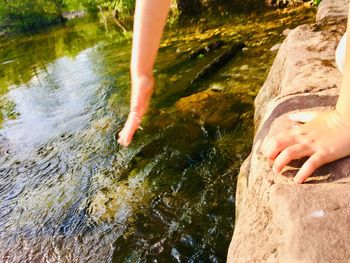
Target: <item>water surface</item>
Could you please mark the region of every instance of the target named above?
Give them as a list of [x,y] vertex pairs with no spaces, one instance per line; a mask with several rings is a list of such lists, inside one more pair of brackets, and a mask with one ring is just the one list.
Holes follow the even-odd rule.
[[[0,257],[2,262],[224,262],[234,226],[234,209],[235,181],[240,165],[249,152],[253,131],[253,100],[264,80],[275,55],[268,50],[283,39],[281,32],[286,28],[313,19],[314,10],[296,9],[255,15],[202,20],[193,25],[171,26],[165,34],[155,70],[157,85],[151,109],[130,147],[122,148],[115,142],[115,133],[121,129],[127,115],[130,90],[129,62],[131,41],[111,26],[108,31],[99,23],[86,20],[34,36],[16,37],[0,44],[0,245]],[[196,74],[226,47],[241,40],[248,46],[222,69],[210,77],[190,85]],[[223,49],[190,60],[186,58],[191,51],[219,38],[225,42]]]

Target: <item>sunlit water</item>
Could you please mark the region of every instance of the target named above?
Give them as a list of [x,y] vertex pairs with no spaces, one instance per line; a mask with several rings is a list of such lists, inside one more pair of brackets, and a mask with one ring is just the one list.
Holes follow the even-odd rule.
[[[284,28],[312,19],[313,11],[296,10],[289,13],[266,13],[266,20],[253,16],[200,23],[195,26],[172,27],[165,35],[156,68],[157,88],[151,109],[131,146],[127,148],[118,147],[114,135],[121,127],[127,116],[130,84],[129,63],[131,42],[114,29],[109,27],[108,33],[99,23],[81,23],[40,35],[12,39],[0,45],[0,113],[2,122],[0,132],[0,262],[224,262],[234,223],[234,206],[235,180],[240,165],[249,152],[253,132],[252,115],[253,99],[264,80],[275,55],[267,50],[283,38],[280,34]],[[218,73],[193,85],[188,85],[199,70],[221,51],[188,61],[186,58],[190,51],[212,39],[220,38],[228,44],[242,40],[248,47]]]

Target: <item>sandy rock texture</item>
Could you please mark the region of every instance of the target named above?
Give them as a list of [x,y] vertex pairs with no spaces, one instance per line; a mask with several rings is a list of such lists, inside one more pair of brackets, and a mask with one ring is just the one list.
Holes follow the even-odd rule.
[[315,24],[300,26],[290,32],[281,46],[267,79],[255,101],[255,137],[252,152],[242,166],[238,180],[236,198],[236,226],[228,254],[228,262],[338,262],[350,262],[350,157],[340,160],[322,167],[303,185],[294,184],[292,179],[303,162],[299,160],[291,163],[289,167],[283,171],[283,176],[273,174],[271,164],[260,153],[261,144],[266,136],[291,128],[292,124],[288,119],[287,113],[319,109],[327,110],[335,106],[342,77],[335,64],[335,50],[340,39],[346,28],[348,0],[323,0],[319,8]]

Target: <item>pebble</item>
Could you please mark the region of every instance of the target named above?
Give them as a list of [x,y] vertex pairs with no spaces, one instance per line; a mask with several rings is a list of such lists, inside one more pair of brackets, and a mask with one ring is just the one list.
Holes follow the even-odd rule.
[[280,43],[279,43],[275,45],[269,50],[272,52],[279,50],[282,44]]
[[219,84],[214,84],[209,88],[213,91],[223,91],[225,88],[223,85]]
[[249,66],[248,65],[244,65],[240,67],[240,70],[248,70],[249,68]]

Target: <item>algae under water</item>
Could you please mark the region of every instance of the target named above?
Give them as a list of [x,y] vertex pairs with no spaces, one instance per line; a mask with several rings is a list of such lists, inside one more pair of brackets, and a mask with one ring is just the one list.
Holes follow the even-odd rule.
[[[167,29],[163,39],[155,71],[157,85],[152,107],[143,122],[144,131],[139,131],[129,148],[117,146],[114,135],[122,126],[127,115],[130,90],[129,62],[131,42],[114,30],[107,31],[97,22],[82,22],[37,35],[11,38],[0,44],[0,239],[0,257],[2,262],[224,262],[234,226],[235,179],[240,165],[249,152],[253,134],[253,100],[266,77],[275,55],[268,50],[283,39],[282,29],[313,20],[314,10],[308,7],[246,16],[229,16],[214,20],[207,19],[191,25],[173,26]],[[242,40],[248,46],[224,67],[209,77],[189,86],[196,73],[220,52],[220,48],[212,54],[201,54],[191,59],[187,56],[195,49],[204,45],[218,38],[228,44]]]

